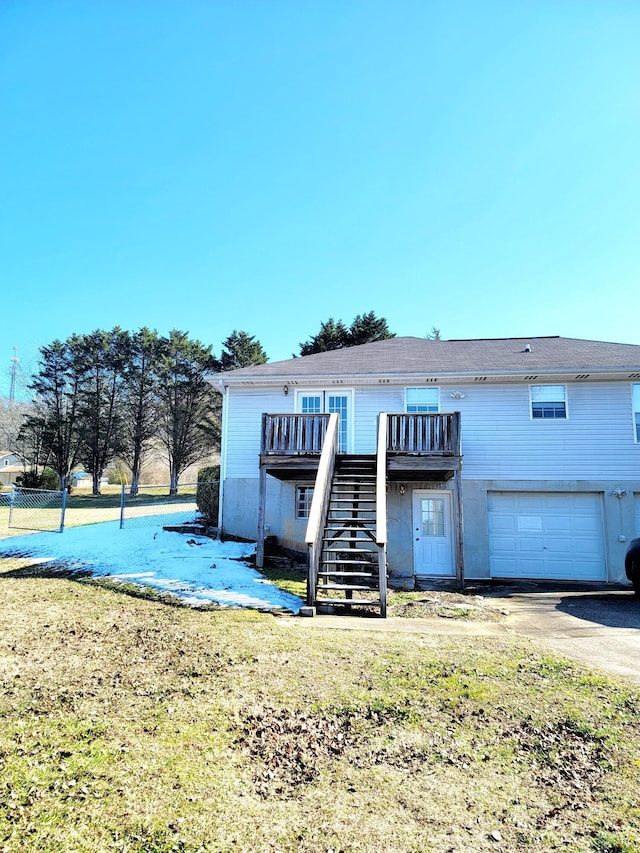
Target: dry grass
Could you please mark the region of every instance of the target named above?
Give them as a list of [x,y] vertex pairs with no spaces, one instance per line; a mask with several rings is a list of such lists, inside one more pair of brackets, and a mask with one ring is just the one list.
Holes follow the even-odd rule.
[[43,577],[24,561],[5,560],[0,579],[3,606],[0,612],[0,851],[162,853],[299,851],[303,853],[404,851],[628,851],[640,849],[638,689],[556,658],[527,642],[318,630],[310,619],[294,631],[281,629],[276,618],[248,611],[193,612],[62,577]]

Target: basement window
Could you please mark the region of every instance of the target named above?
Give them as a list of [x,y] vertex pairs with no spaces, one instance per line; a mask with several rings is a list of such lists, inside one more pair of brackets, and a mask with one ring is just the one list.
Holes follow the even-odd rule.
[[531,415],[532,419],[566,419],[567,415],[566,408],[566,385],[534,385],[530,386],[531,398]]
[[314,486],[296,486],[295,507],[295,517],[298,519],[307,519],[309,516],[314,490]]
[[407,413],[438,413],[440,408],[439,391],[438,387],[413,387],[411,388],[406,388],[405,403],[405,409]]
[[640,384],[633,384],[632,395],[633,393],[633,410],[634,418],[635,438],[636,442],[640,443]]

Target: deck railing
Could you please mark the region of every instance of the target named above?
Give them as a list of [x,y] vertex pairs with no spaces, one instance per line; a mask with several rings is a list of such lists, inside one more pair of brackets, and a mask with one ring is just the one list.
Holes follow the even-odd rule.
[[378,423],[378,434],[376,468],[376,544],[378,556],[379,584],[380,608],[381,616],[386,617],[387,607],[387,574],[386,557],[387,535],[387,507],[386,496],[387,478],[386,474],[387,468],[387,444],[388,414],[380,413]]
[[329,414],[274,414],[264,413],[262,417],[262,434],[261,455],[271,455],[321,454],[329,420]]
[[417,413],[387,414],[387,453],[397,453],[444,455],[461,455],[460,412],[434,414]]
[[308,550],[307,601],[308,606],[314,606],[322,544],[322,538],[327,518],[338,443],[338,436],[339,416],[335,413],[327,416],[326,438],[319,463],[309,515],[305,537]]

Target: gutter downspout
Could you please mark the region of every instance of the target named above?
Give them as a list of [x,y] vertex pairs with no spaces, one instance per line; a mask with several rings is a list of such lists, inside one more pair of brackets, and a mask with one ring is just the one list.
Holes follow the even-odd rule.
[[223,533],[224,482],[226,477],[227,457],[228,419],[228,389],[224,384],[223,380],[218,380],[219,391],[222,397],[222,413],[221,436],[220,470],[219,485],[218,537],[218,539],[222,539]]

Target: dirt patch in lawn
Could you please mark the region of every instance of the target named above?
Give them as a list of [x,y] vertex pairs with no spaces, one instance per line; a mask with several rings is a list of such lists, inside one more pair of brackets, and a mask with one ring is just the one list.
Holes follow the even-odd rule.
[[489,600],[479,595],[471,595],[439,590],[420,592],[398,592],[390,591],[388,597],[388,615],[394,617],[462,619],[472,621],[502,621],[508,613],[498,607]]

